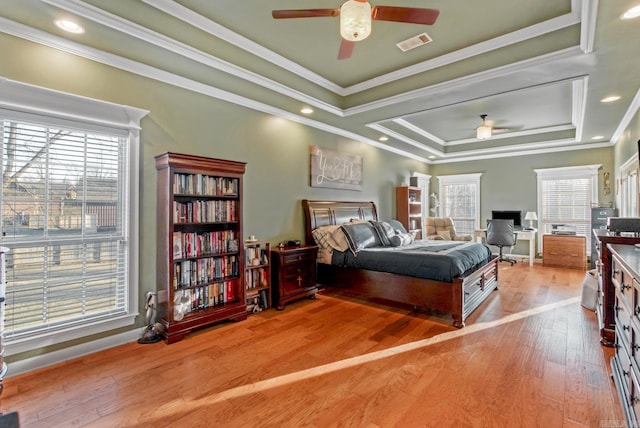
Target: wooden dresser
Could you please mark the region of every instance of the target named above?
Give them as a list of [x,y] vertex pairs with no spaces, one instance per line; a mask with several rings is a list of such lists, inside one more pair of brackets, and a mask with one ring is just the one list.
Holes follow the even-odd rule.
[[303,245],[301,246],[279,247],[272,249],[272,282],[273,300],[274,304],[278,310],[283,310],[286,303],[295,300],[305,297],[315,297],[318,289],[316,281],[316,262],[318,247],[314,245]]
[[592,259],[595,258],[595,266],[598,272],[598,297],[596,307],[596,311],[599,325],[602,344],[610,347],[614,346],[615,340],[615,291],[612,282],[612,258],[608,248],[607,244],[633,244],[640,243],[640,238],[630,234],[622,235],[608,232],[607,230],[597,229],[593,229],[593,234],[594,246],[596,253],[591,255]]
[[615,354],[611,361],[612,374],[626,418],[628,427],[637,427],[640,413],[640,249],[631,245],[607,244],[608,248],[612,255],[612,281],[615,291]]
[[557,266],[585,270],[587,262],[586,255],[586,237],[577,235],[559,235],[545,234],[543,237],[543,265],[548,266]]

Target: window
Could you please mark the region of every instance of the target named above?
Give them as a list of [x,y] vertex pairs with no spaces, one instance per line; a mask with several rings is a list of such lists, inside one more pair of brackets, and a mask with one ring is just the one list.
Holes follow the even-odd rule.
[[[586,236],[589,242],[591,235],[589,231],[591,219],[591,207],[597,205],[598,197],[597,193],[598,187],[597,175],[600,165],[583,166],[535,170],[538,182],[539,234],[551,233],[553,224],[563,224],[575,226],[577,234]],[[590,242],[586,247],[590,249]]]
[[454,222],[457,234],[467,234],[473,236],[475,229],[478,229],[479,221],[480,181],[481,174],[465,174],[463,175],[439,176],[439,180],[440,210],[438,215],[441,217],[451,217]]
[[633,156],[633,157],[619,167],[620,186],[618,194],[620,206],[620,216],[625,217],[637,217],[640,213],[638,206],[638,156]]
[[[137,184],[130,179],[136,176],[138,157],[138,128],[131,128],[132,118],[138,121],[146,112],[28,86],[8,81],[10,98],[38,100],[39,105],[7,110],[0,102],[0,124],[2,131],[2,197],[0,207],[3,234],[0,244],[9,249],[6,258],[7,283],[4,332],[5,344],[11,354],[132,324],[137,314],[137,263],[132,263],[137,257]],[[91,119],[77,115],[77,109],[105,115]],[[124,123],[113,122],[113,113],[127,113]],[[55,104],[57,111],[46,110]]]

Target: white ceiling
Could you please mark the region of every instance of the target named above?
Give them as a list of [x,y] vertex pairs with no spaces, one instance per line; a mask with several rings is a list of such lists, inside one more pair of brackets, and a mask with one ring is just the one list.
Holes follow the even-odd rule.
[[[343,0],[178,0],[4,0],[0,15],[0,32],[50,46],[196,92],[289,119],[430,163],[437,163],[563,150],[582,149],[612,145],[640,106],[640,80],[638,52],[640,45],[640,18],[623,21],[618,17],[640,0],[459,0],[434,0],[370,1],[374,5],[438,8],[441,14],[433,26],[374,21],[372,36],[356,44],[351,59],[336,60],[340,40],[337,17],[274,20],[271,9],[338,8]],[[403,54],[394,44],[426,31],[434,41]],[[475,128],[481,123],[480,114],[505,130],[482,142],[475,138]],[[87,29],[83,35],[71,35],[56,28],[52,22],[61,16],[75,19]],[[599,100],[614,93],[622,97],[617,102],[605,104]],[[303,106],[311,106],[315,112],[307,117],[299,112]],[[382,143],[379,139],[383,134],[390,139]]]

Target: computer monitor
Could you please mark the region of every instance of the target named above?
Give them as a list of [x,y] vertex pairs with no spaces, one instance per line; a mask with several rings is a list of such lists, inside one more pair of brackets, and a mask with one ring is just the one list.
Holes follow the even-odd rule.
[[514,228],[522,228],[522,212],[514,210],[502,210],[500,211],[496,210],[492,210],[491,219],[506,220],[513,220]]

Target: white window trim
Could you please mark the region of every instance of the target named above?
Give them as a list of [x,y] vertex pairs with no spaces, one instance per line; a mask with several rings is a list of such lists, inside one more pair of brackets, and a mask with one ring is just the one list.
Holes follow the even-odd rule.
[[[593,164],[595,165],[590,165],[567,167],[540,169],[534,169],[534,171],[537,175],[537,186],[540,190],[542,180],[556,179],[560,179],[569,177],[574,178],[588,178],[592,180],[592,186],[591,203],[594,207],[598,202],[598,171],[601,167],[601,164]],[[539,189],[537,195],[537,200],[538,212],[540,212],[540,207],[543,206]]]
[[[533,169],[537,176],[537,212],[540,213],[542,205],[541,184],[542,180],[547,180],[569,178],[586,178],[591,179],[592,183],[591,206],[597,206],[598,202],[598,171],[603,165],[599,164],[590,165],[539,169]],[[537,250],[541,252],[542,244],[543,227],[538,226]],[[591,236],[587,236],[587,253],[590,254],[591,248],[590,242]],[[538,221],[542,224],[542,218]]]
[[[480,179],[483,173],[473,173],[469,174],[450,175],[442,176],[437,176],[439,184],[438,195],[443,195],[443,187],[447,185],[458,184],[466,184],[475,183],[477,189],[475,197],[474,229],[479,229],[480,221]],[[438,216],[442,218],[443,212],[443,207],[441,203],[438,209]]]
[[[629,177],[633,177],[638,181],[638,171],[639,155],[636,153],[619,167],[618,172],[619,185],[617,182],[614,190],[616,193],[616,203],[619,208],[619,215],[625,217],[636,217],[640,215],[640,212],[630,212],[632,208],[627,206],[628,202],[624,197],[625,195],[625,182]],[[640,196],[635,191],[636,202],[636,206],[640,207]],[[638,183],[636,183],[636,189],[639,189]],[[631,189],[626,189],[626,191],[633,190]]]
[[3,347],[6,354],[11,355],[124,327],[135,325],[135,320],[138,315],[139,247],[139,179],[140,137],[140,120],[150,112],[145,110],[61,92],[15,81],[0,77],[0,108],[7,114],[17,118],[37,117],[42,121],[47,121],[52,124],[64,125],[82,123],[83,127],[90,127],[97,130],[108,128],[112,131],[119,130],[129,139],[129,168],[131,179],[125,200],[128,201],[129,228],[128,233],[129,239],[128,300],[127,315],[102,321],[96,321],[80,327],[71,327],[63,330],[22,339],[4,342]]

